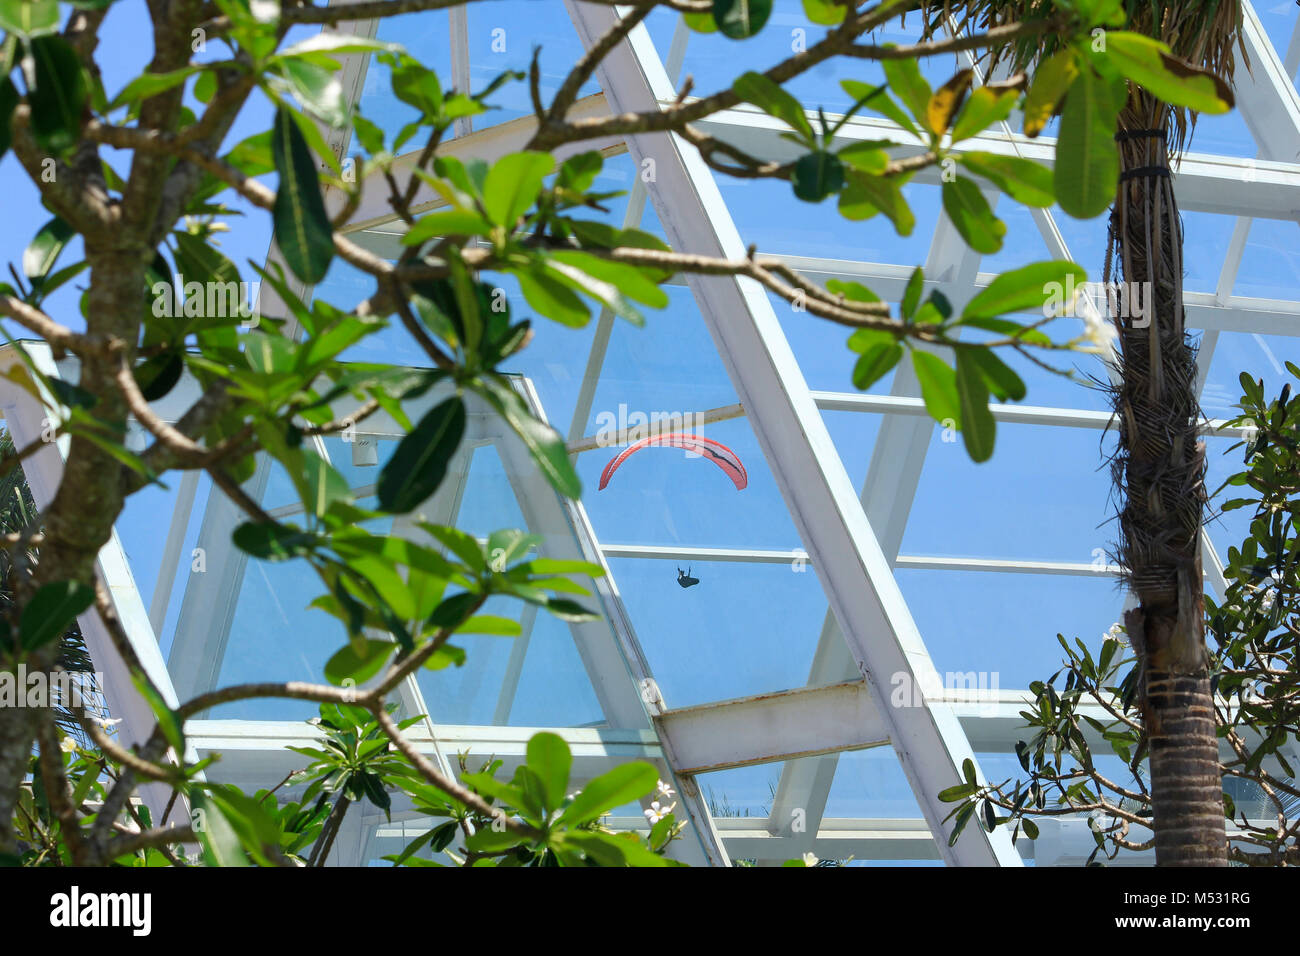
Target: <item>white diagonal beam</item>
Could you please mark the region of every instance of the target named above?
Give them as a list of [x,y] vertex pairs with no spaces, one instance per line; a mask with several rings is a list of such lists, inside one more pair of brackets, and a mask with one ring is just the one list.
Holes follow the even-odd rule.
[[[878,698],[886,698],[892,674],[928,683],[934,668],[772,308],[761,288],[749,280],[722,276],[696,276],[689,282],[699,307],[810,557],[822,569],[821,580],[857,663]],[[946,860],[957,865],[1021,864],[1005,833],[976,831],[953,848],[947,846],[946,808],[936,794],[961,779],[960,763],[973,755],[960,726],[947,707],[925,706],[882,710],[892,742]],[[740,258],[746,250],[706,164],[677,138],[668,135],[637,135],[627,145],[637,163],[652,159],[656,175],[650,193],[671,246],[684,252]],[[674,92],[642,24],[600,64],[599,79],[614,112],[650,111]],[[590,47],[616,23],[614,9],[565,0],[585,47]]]
[[[884,557],[892,565],[897,556],[933,432],[933,422],[926,416],[887,415],[879,428],[861,495],[862,506],[880,544]],[[839,759],[833,755],[797,760],[784,767],[769,817],[769,827],[775,834],[788,832],[796,820],[815,833],[823,814]],[[971,292],[981,257],[966,246],[946,215],[940,214],[923,273],[938,280],[937,284],[959,310]],[[827,610],[807,682],[811,687],[852,678],[857,666],[845,643],[832,608]],[[919,383],[910,363],[901,363],[894,374],[890,398],[921,405]]]

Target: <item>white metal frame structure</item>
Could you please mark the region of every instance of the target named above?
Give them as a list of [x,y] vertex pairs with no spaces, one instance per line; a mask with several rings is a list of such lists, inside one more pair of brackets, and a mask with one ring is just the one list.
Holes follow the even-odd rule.
[[[962,761],[982,753],[1010,753],[1019,735],[1022,691],[929,696],[919,707],[884,706],[897,674],[925,688],[937,671],[893,572],[901,568],[1098,577],[1114,573],[1105,564],[899,553],[933,431],[913,377],[900,367],[889,395],[811,389],[766,294],[748,279],[696,276],[671,280],[689,288],[739,401],[700,413],[706,424],[744,417],[753,431],[826,598],[826,614],[806,685],[753,697],[674,708],[659,690],[613,577],[598,586],[609,624],[573,627],[583,664],[609,721],[606,727],[556,728],[573,746],[579,777],[624,757],[652,759],[675,777],[692,836],[681,848],[684,859],[724,866],[734,857],[769,864],[809,852],[835,858],[938,860],[955,865],[1018,865],[1030,848],[974,827],[952,848],[939,791],[959,780]],[[1257,160],[1189,153],[1174,174],[1182,209],[1237,217],[1215,293],[1187,293],[1188,324],[1202,330],[1202,384],[1222,332],[1300,336],[1300,301],[1239,296],[1232,292],[1253,218],[1300,221],[1300,97],[1291,81],[1300,62],[1300,25],[1281,58],[1249,4],[1243,4],[1250,71],[1238,75],[1238,107],[1260,149]],[[169,700],[212,685],[243,574],[243,561],[227,543],[237,514],[221,496],[209,497],[201,532],[218,573],[186,592],[168,668],[156,643],[197,490],[194,480],[182,480],[153,606],[146,613],[116,538],[99,563],[138,653]],[[689,145],[658,133],[567,148],[654,161],[655,181],[634,184],[624,222],[636,226],[649,202],[674,249],[740,258],[746,247],[711,172]],[[482,418],[458,466],[464,471],[475,442],[496,447],[529,526],[547,530],[546,553],[607,563],[609,559],[788,563],[788,550],[602,543],[581,504],[560,502],[515,447]],[[662,60],[644,23],[605,60],[597,74],[601,92],[578,100],[574,116],[597,116],[659,108],[675,100],[690,33],[680,23]],[[898,756],[923,818],[911,820],[828,817],[824,813],[840,753],[888,746]],[[197,754],[223,752],[238,782],[265,785],[295,765],[284,745],[309,739],[310,729],[298,722],[202,719],[187,728]],[[461,749],[517,761],[533,728],[509,726],[510,697],[529,647],[526,636],[515,647],[491,727],[428,723],[414,738],[450,772]],[[702,773],[766,764],[784,766],[768,817],[714,820],[696,779]],[[927,281],[959,305],[992,278],[941,215],[925,264]],[[793,267],[820,281],[839,277],[867,282],[886,302],[899,299],[912,264],[785,256]],[[824,411],[880,414],[883,420],[862,487],[856,490],[822,417]],[[775,119],[744,106],[705,119],[700,128],[761,156],[790,157]],[[605,312],[598,319],[568,432],[574,456],[599,446],[586,430],[614,319]],[[534,121],[524,118],[477,130],[464,122],[442,148],[451,155],[492,159],[523,147]],[[399,235],[382,187],[367,188],[348,228],[352,238],[379,255],[396,255]],[[996,405],[992,414],[1001,422],[1093,432],[1109,427],[1109,413],[1068,408]],[[354,863],[394,851],[418,824],[399,811],[392,822],[360,818],[343,846]],[[1021,155],[1051,163],[1054,143],[1023,138],[1006,123],[962,144],[966,148]],[[19,445],[36,435],[44,413],[29,395],[0,379],[0,405]],[[109,668],[106,691],[127,736],[144,734],[153,724],[125,677]],[[588,47],[616,21],[614,6],[563,0],[582,44]],[[62,460],[51,448],[24,463],[39,505],[56,488]],[[456,84],[470,82],[467,26],[463,17],[450,20]],[[1035,209],[1033,218],[1051,257],[1071,257],[1052,213]],[[890,125],[856,116],[838,134],[842,143],[880,137]],[[97,661],[114,659],[96,620],[81,621]],[[449,521],[459,509],[459,486],[442,490],[429,508]],[[366,60],[351,58],[343,84],[355,101],[365,81]],[[1206,535],[1208,584],[1221,591],[1222,567]],[[402,692],[409,713],[428,712],[413,680]],[[361,436],[394,437],[401,429],[378,418]],[[422,185],[414,208],[435,209],[439,197]],[[175,394],[159,414],[173,420],[185,407]],[[532,407],[546,412],[526,381],[522,384]],[[373,36],[374,24],[361,22],[346,29]],[[932,169],[917,175],[920,183],[938,182]],[[1073,852],[1063,843],[1051,852],[1065,860]],[[1223,422],[1208,422],[1205,430],[1224,435]],[[267,478],[261,473],[251,488],[259,496]]]

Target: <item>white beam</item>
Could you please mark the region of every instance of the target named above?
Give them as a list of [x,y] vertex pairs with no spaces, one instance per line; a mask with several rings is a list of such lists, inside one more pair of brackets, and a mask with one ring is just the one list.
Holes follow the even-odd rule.
[[693,774],[794,758],[887,745],[889,734],[865,683],[858,681],[818,688],[804,688],[671,710],[656,716],[658,725],[674,739],[678,772]]

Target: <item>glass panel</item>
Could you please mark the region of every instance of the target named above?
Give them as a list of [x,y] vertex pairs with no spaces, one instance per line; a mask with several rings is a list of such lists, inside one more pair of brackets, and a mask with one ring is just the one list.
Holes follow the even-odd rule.
[[1297,224],[1290,220],[1257,219],[1252,221],[1241,263],[1232,291],[1234,295],[1300,301],[1300,254],[1297,250]]
[[957,436],[935,429],[901,551],[908,554],[1043,560],[1091,563],[1114,533],[1104,526],[1111,514],[1107,504],[1110,487],[1109,471],[1102,466],[1105,447],[1100,430],[998,423],[997,446],[991,461],[973,464]]
[[[789,560],[778,564],[614,559],[610,563],[664,699],[670,707],[680,707],[804,686],[826,612],[826,598],[814,572],[791,547]],[[682,589],[675,578],[678,565],[700,580],[698,585]]]
[[974,571],[948,571],[900,569],[895,573],[911,612],[945,686],[969,686],[972,673],[976,688],[1010,690],[1027,687],[1031,681],[1045,679],[1059,668],[1063,651],[1055,637],[1059,632],[1072,641],[1077,635],[1095,652],[1108,628],[1119,618],[1124,598],[1112,578]]
[[[535,0],[503,0],[489,4],[467,4],[469,59],[473,90],[481,90],[502,73],[511,69],[527,76],[535,47],[541,47],[541,101],[548,106],[572,67],[583,54],[582,46],[569,18],[556,7],[548,8],[553,15],[539,16],[539,7]],[[490,99],[498,108],[473,118],[474,129],[481,129],[523,116],[533,116],[527,80],[508,82]],[[579,97],[600,92],[593,78],[583,85]]]

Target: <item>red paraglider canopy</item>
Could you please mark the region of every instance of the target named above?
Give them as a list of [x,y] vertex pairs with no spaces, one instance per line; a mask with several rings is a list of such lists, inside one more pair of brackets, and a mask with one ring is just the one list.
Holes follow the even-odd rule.
[[737,455],[725,445],[711,439],[679,433],[669,433],[645,438],[629,446],[608,463],[602,473],[598,490],[605,488],[615,472],[632,454],[646,447],[675,447],[696,453],[717,465],[733,482],[738,490],[743,490],[747,485],[747,472]]

